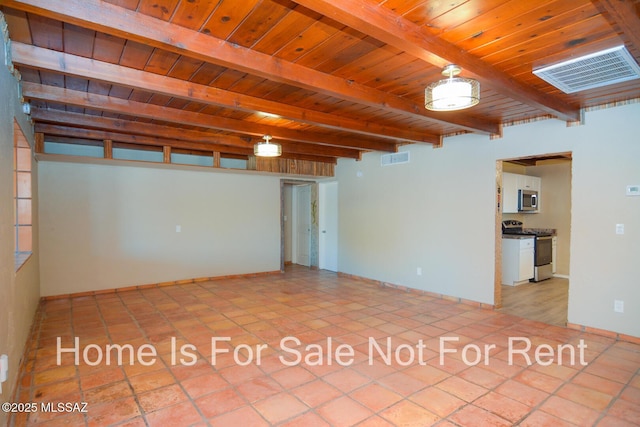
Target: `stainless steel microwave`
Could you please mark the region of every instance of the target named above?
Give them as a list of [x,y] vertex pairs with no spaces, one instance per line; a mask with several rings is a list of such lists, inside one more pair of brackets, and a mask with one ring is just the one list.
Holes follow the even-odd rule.
[[531,190],[518,190],[518,211],[523,212],[530,212],[538,210],[538,192]]

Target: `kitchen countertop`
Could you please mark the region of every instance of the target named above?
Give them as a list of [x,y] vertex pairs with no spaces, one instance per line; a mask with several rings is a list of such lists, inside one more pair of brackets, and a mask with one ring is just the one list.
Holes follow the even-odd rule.
[[521,239],[532,238],[536,237],[536,234],[542,233],[553,236],[556,236],[556,229],[548,228],[523,228],[523,232],[532,234],[507,234],[503,233],[502,236],[503,238],[516,239]]
[[525,228],[522,230],[526,232],[539,233],[544,233],[549,234],[553,236],[556,236],[556,229],[550,228]]

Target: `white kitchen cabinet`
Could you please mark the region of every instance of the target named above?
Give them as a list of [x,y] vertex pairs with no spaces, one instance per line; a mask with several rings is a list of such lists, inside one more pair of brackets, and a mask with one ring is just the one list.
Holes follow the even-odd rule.
[[[502,186],[502,213],[518,213],[518,190],[524,189],[528,190],[532,190],[540,192],[541,188],[541,178],[539,177],[510,173],[503,173]],[[540,206],[540,197],[538,197],[538,206]]]
[[517,175],[517,188],[527,190],[540,191],[541,183],[541,178],[533,176],[525,175]]
[[518,213],[518,176],[520,175],[509,173],[503,173],[502,186],[502,213]]
[[513,286],[527,282],[534,277],[534,237],[514,238],[502,238],[502,284]]

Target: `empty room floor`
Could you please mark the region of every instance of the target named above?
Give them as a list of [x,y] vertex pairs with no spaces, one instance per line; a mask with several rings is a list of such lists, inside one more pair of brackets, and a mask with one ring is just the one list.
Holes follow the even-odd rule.
[[389,288],[326,272],[291,266],[285,274],[221,280],[44,301],[37,316],[17,392],[17,401],[34,404],[36,411],[13,414],[11,425],[241,426],[501,426],[627,426],[640,425],[640,345],[520,318],[512,315],[426,295]]

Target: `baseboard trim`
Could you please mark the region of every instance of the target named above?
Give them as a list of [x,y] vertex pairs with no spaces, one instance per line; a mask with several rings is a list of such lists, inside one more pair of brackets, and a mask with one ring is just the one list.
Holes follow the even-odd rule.
[[492,310],[496,308],[494,305],[457,297],[409,287],[402,285],[395,284],[346,273],[338,272],[338,276],[361,281],[375,286],[386,287],[420,295],[425,295],[436,299],[440,299],[460,303],[478,308]]
[[614,339],[618,341],[630,342],[636,344],[640,344],[640,337],[633,336],[631,335],[623,334],[608,330],[596,328],[578,324],[571,323],[567,322],[567,328],[575,330],[582,332],[590,333]]
[[230,275],[197,278],[164,282],[107,289],[91,291],[87,291],[74,293],[46,296],[41,297],[41,300],[45,301],[89,296],[93,296],[138,290],[161,287],[199,283],[210,281],[215,281],[232,279],[253,278],[257,277],[282,274],[280,270],[271,271]]

